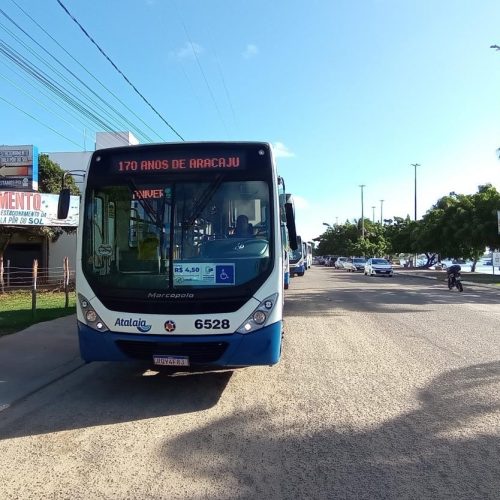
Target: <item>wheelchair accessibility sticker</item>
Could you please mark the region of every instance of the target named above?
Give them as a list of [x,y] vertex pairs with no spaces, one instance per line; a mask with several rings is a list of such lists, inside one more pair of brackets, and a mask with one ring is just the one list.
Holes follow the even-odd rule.
[[215,280],[216,284],[227,284],[232,285],[235,283],[234,270],[234,264],[225,264],[221,265],[215,265]]

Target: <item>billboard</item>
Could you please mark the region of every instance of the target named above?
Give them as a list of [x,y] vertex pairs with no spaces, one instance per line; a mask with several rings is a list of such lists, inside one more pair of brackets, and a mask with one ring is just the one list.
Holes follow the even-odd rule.
[[20,191],[34,191],[38,190],[38,151],[37,147],[31,145],[9,146],[0,146],[0,189]]
[[33,192],[5,191],[0,191],[0,225],[46,226],[69,226],[74,227],[78,226],[80,196],[71,196],[68,217],[65,219],[57,219],[57,208],[59,195]]

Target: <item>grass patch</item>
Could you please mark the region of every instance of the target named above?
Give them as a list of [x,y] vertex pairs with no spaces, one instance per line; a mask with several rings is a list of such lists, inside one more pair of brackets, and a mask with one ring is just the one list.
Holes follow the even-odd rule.
[[[489,274],[466,272],[461,272],[462,280],[480,284],[490,284],[500,286],[500,273],[493,275],[494,274]],[[446,271],[440,271],[421,269],[399,269],[395,270],[401,274],[408,272],[409,275],[413,274],[417,274],[425,276],[433,277],[439,280],[447,281],[447,276]]]
[[76,295],[74,291],[69,294],[69,307],[65,309],[65,294],[62,292],[49,292],[37,292],[37,309],[34,316],[32,314],[32,303],[31,292],[16,292],[0,294],[0,336],[16,332],[36,323],[47,321],[72,314],[76,312]]
[[500,274],[491,275],[487,274],[471,273],[467,273],[463,272],[462,275],[462,279],[466,281],[472,281],[470,282],[489,284],[494,284],[500,286]]

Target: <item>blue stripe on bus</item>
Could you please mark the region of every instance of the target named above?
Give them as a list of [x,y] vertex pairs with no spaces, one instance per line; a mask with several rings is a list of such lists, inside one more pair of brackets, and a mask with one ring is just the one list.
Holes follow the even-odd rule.
[[204,362],[199,364],[211,366],[234,366],[271,365],[279,362],[281,350],[282,322],[280,321],[252,333],[246,334],[235,333],[227,335],[201,335],[179,336],[126,334],[119,332],[99,332],[78,321],[78,329],[81,357],[85,362],[98,361],[129,361],[137,358],[128,355],[117,346],[117,341],[149,343],[157,343],[163,345],[185,343],[187,347],[194,343],[228,343],[227,347],[221,357],[214,361]]

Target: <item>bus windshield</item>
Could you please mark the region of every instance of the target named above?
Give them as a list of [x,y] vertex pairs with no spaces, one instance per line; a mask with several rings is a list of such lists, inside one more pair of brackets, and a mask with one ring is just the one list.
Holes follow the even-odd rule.
[[165,182],[146,183],[126,177],[115,179],[108,185],[88,186],[86,194],[85,218],[82,251],[82,265],[84,273],[92,288],[120,290],[121,296],[129,290],[162,290],[196,288],[212,288],[227,289],[249,283],[268,274],[271,270],[273,239],[270,220],[272,196],[269,183],[263,180],[235,180],[234,175],[218,173],[210,179],[193,181],[178,178]]
[[302,245],[295,250],[292,250],[290,254],[290,261],[292,261],[292,262],[300,260],[302,257],[303,259],[303,252]]

